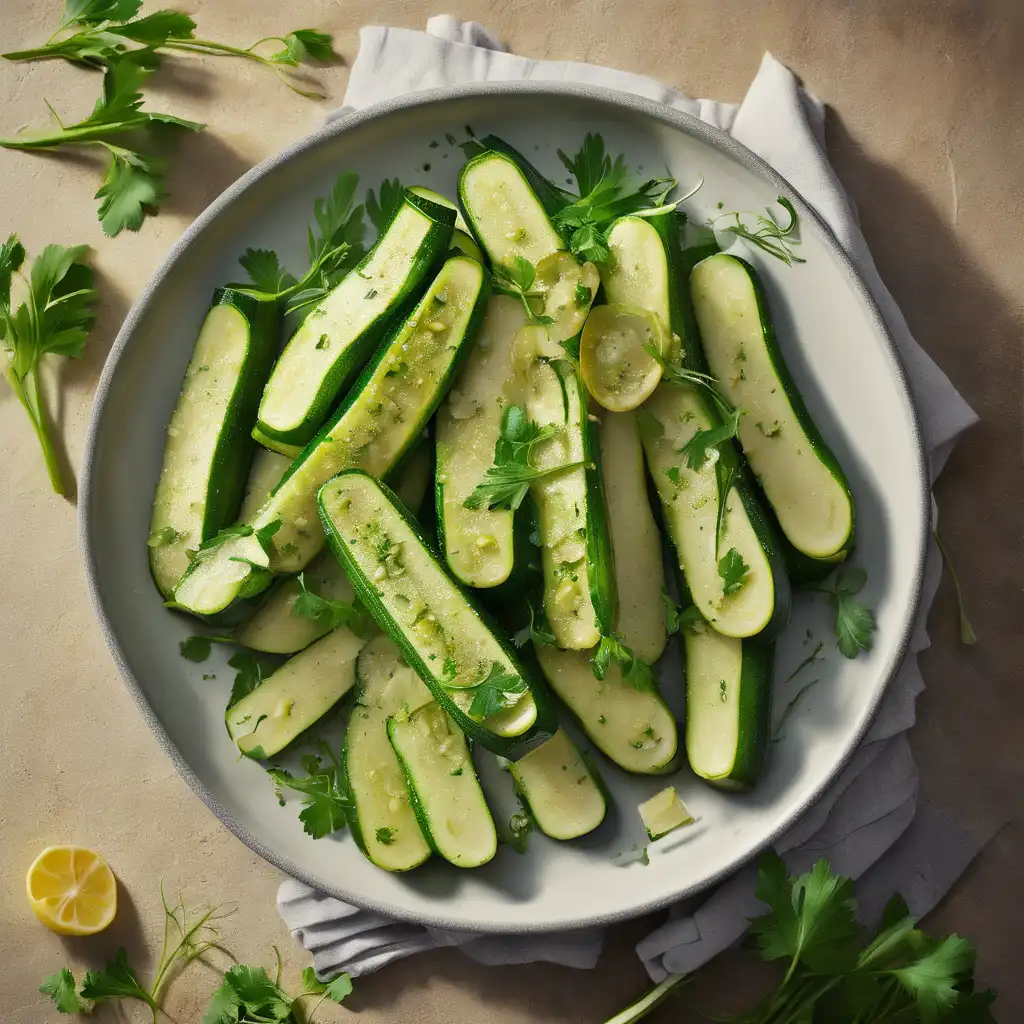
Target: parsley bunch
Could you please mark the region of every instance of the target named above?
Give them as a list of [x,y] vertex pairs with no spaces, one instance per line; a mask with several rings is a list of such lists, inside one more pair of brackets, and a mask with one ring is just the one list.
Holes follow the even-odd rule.
[[[990,1009],[996,994],[976,991],[974,977],[975,950],[968,941],[954,934],[940,940],[917,928],[915,918],[898,895],[887,904],[879,930],[870,936],[858,925],[852,880],[832,873],[827,861],[818,861],[810,871],[798,877],[787,877],[786,867],[776,853],[769,853],[760,860],[755,894],[770,910],[750,923],[748,931],[764,959],[786,961],[786,972],[782,982],[749,1012],[735,1017],[715,1017],[722,1024],[996,1024]],[[658,1002],[651,998],[684,981],[686,976],[671,976],[664,984],[612,1019],[621,1024],[641,1020]]]
[[484,477],[464,503],[467,508],[501,508],[514,511],[519,508],[526,496],[531,482],[556,472],[581,466],[582,462],[565,463],[545,469],[538,469],[531,464],[531,455],[537,444],[555,435],[559,428],[553,426],[539,427],[529,419],[523,407],[514,404],[506,407],[503,413],[498,440],[495,446],[494,464],[486,471]]
[[21,150],[55,150],[67,145],[100,147],[110,155],[110,161],[105,178],[96,196],[100,201],[99,218],[106,234],[114,237],[124,229],[138,231],[147,211],[156,209],[165,197],[163,186],[165,161],[130,146],[112,143],[111,138],[126,133],[151,133],[169,129],[202,130],[205,125],[168,114],[143,110],[142,85],[152,72],[131,53],[110,65],[104,73],[103,91],[89,117],[66,126],[50,107],[58,127],[23,131],[14,136],[0,139],[0,147]]
[[588,133],[578,151],[571,157],[559,150],[559,158],[575,179],[579,195],[554,215],[553,220],[573,254],[582,261],[605,262],[610,258],[607,230],[616,218],[629,214],[652,215],[674,209],[677,203],[665,203],[677,183],[673,177],[654,178],[639,182],[631,179],[627,171],[624,154],[620,154],[613,160],[607,152],[601,134]]
[[329,195],[314,200],[314,214],[317,230],[308,229],[309,267],[300,279],[285,269],[276,251],[248,248],[238,260],[248,276],[251,284],[238,285],[241,289],[254,292],[262,298],[286,300],[286,313],[293,313],[308,309],[324,298],[362,257],[363,205],[352,206],[359,178],[354,172],[343,171],[338,177]]
[[[343,973],[326,983],[318,981],[312,967],[305,968],[302,974],[303,990],[293,997],[280,987],[280,960],[276,979],[272,981],[264,968],[245,965],[235,965],[225,972],[223,983],[214,993],[202,1019],[203,1024],[296,1024],[300,1021],[309,1022],[319,1006],[327,999],[339,1004],[353,991],[352,983],[348,974]],[[319,1000],[312,1009],[300,1015],[296,1014],[296,1003],[306,996],[320,996]]]
[[[160,64],[160,49],[216,56],[231,56],[253,61],[274,71],[284,84],[299,94],[311,98],[324,98],[321,92],[302,89],[287,73],[303,63],[329,61],[335,56],[331,36],[313,29],[298,29],[281,36],[264,37],[245,49],[195,37],[196,23],[187,13],[174,10],[161,10],[149,15],[138,17],[143,0],[65,0],[65,10],[60,24],[43,46],[1,54],[6,59],[15,62],[60,59],[93,67],[111,67],[127,55],[152,68]],[[280,48],[271,53],[261,52],[267,43],[278,43]]]
[[[0,343],[7,358],[3,370],[12,390],[29,417],[40,444],[53,490],[62,496],[66,490],[59,459],[50,432],[50,423],[39,378],[40,363],[45,354],[79,358],[94,318],[93,307],[95,296],[92,271],[82,260],[88,247],[48,245],[34,261],[28,278],[22,272],[26,252],[16,235],[12,234],[0,248]],[[23,286],[25,301],[16,307],[12,306],[12,286],[16,280]]]

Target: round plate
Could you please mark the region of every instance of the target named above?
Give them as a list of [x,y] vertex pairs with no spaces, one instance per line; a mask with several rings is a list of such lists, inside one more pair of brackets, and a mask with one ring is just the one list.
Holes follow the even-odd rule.
[[[739,867],[789,827],[832,780],[858,743],[905,651],[918,601],[926,535],[926,474],[920,437],[902,367],[877,310],[831,233],[783,179],[728,136],[684,114],[613,91],[545,83],[461,86],[381,104],[338,121],[243,176],[184,233],[130,312],[109,357],[97,392],[82,489],[81,524],[91,591],[109,647],[144,717],[187,782],[239,839],[287,872],[347,902],[397,917],[464,930],[523,932],[580,927],[634,916],[700,890]],[[613,796],[608,818],[596,832],[575,843],[557,843],[535,834],[525,857],[505,846],[486,868],[466,873],[436,859],[406,876],[389,875],[364,859],[347,832],[316,841],[304,835],[293,803],[281,808],[261,767],[240,759],[224,731],[223,714],[232,674],[220,649],[202,666],[179,657],[178,642],[197,631],[194,623],[165,609],[149,576],[145,541],[168,420],[213,288],[240,275],[237,258],[249,246],[274,248],[296,270],[305,265],[305,237],[314,198],[326,193],[340,169],[353,169],[368,188],[391,176],[453,195],[463,154],[448,138],[466,139],[466,127],[503,136],[560,183],[565,175],[555,150],[575,150],[586,132],[601,132],[611,153],[625,152],[631,165],[654,177],[668,169],[685,189],[703,173],[707,184],[684,207],[697,224],[718,210],[759,211],[786,194],[801,214],[803,264],[790,267],[755,250],[750,256],[763,276],[785,357],[815,419],[849,476],[857,504],[857,561],[869,574],[862,598],[875,609],[878,627],[872,652],[850,662],[836,652],[828,608],[821,595],[797,598],[791,624],[777,647],[776,678],[782,682],[821,637],[826,658],[776,690],[776,716],[807,677],[819,679],[790,714],[759,786],[748,796],[723,795],[683,771],[673,778],[630,777],[598,759]],[[646,843],[636,804],[672,782],[697,820],[653,847],[647,867],[630,855]],[[499,822],[515,808],[510,778],[481,756],[482,773]],[[683,689],[677,670],[663,681],[669,698],[678,705]]]

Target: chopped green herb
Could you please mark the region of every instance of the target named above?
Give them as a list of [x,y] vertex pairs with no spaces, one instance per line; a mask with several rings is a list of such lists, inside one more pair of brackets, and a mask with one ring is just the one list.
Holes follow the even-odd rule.
[[344,827],[346,819],[346,810],[350,804],[350,797],[344,787],[339,759],[324,741],[317,743],[322,756],[304,759],[303,766],[307,774],[303,776],[297,776],[283,769],[272,768],[267,770],[279,794],[282,786],[301,794],[303,807],[299,817],[306,833],[316,839],[327,835]]
[[499,713],[512,705],[527,688],[525,680],[521,677],[505,671],[499,663],[493,662],[486,676],[468,689],[473,693],[473,699],[468,712],[471,717],[482,720]]
[[750,571],[750,567],[744,561],[739,551],[735,548],[730,548],[718,563],[718,573],[723,582],[723,596],[730,596],[742,588]]
[[552,317],[536,313],[530,302],[530,298],[541,298],[540,294],[531,291],[536,275],[535,267],[522,256],[516,256],[511,267],[496,262],[492,269],[492,282],[494,291],[517,298],[521,301],[530,323],[549,325],[555,323]]
[[179,533],[172,527],[166,526],[152,532],[147,540],[147,546],[151,548],[156,548],[169,545],[179,539]]
[[[720,214],[711,220],[709,226],[714,229],[729,232],[747,241],[763,251],[789,265],[807,262],[794,254],[792,246],[801,244],[797,234],[799,225],[797,213],[792,203],[786,197],[778,196],[777,202],[789,216],[789,224],[783,224],[770,209],[766,210],[767,216],[755,214],[756,229],[748,228],[741,219],[743,215],[737,212]],[[728,217],[734,218],[734,223],[723,228],[717,228],[718,221]]]
[[837,638],[837,646],[846,658],[856,658],[861,651],[871,650],[875,621],[873,612],[865,605],[855,599],[855,595],[863,588],[868,575],[862,568],[844,565],[837,570],[832,582],[809,588],[827,595],[836,612],[835,630]]
[[375,830],[375,837],[377,842],[382,845],[389,846],[395,844],[395,836],[398,829],[391,827],[382,827]]

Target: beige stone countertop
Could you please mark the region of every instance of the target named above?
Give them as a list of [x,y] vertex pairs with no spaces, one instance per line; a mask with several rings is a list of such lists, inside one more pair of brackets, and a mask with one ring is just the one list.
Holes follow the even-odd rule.
[[[738,101],[767,49],[794,69],[829,106],[827,148],[853,198],[880,270],[918,338],[981,415],[982,422],[960,443],[937,489],[942,532],[961,576],[980,643],[960,647],[952,585],[945,579],[930,619],[934,646],[921,659],[927,684],[912,737],[925,795],[991,842],[928,923],[937,931],[957,930],[978,944],[980,982],[999,988],[998,1019],[1024,1021],[1024,985],[1020,963],[1024,709],[1022,381],[1024,250],[1020,242],[1024,196],[1024,5],[1017,0],[564,0],[462,1],[454,13],[486,24],[523,56],[586,60],[651,75],[693,94]],[[36,986],[60,965],[95,965],[122,942],[144,973],[159,949],[161,875],[196,903],[236,900],[240,908],[223,929],[225,942],[243,962],[271,964],[276,943],[290,984],[308,961],[278,919],[273,902],[281,875],[232,836],[178,778],[140,717],[105,650],[85,589],[74,504],[51,495],[30,425],[7,388],[0,386],[2,465],[0,575],[0,743],[6,767],[0,789],[0,1005],[6,1024],[34,1024],[58,1019]],[[183,58],[159,74],[151,86],[152,106],[211,124],[204,134],[184,139],[172,161],[165,209],[139,232],[106,239],[95,217],[98,175],[91,154],[67,157],[0,151],[0,200],[5,232],[16,229],[32,254],[49,242],[91,244],[103,303],[84,360],[60,368],[59,419],[72,466],[79,473],[93,391],[109,348],[126,311],[166,252],[194,217],[245,169],[318,126],[328,106],[296,98],[262,69],[235,61]],[[483,969],[450,950],[419,956],[358,982],[349,1005],[362,1022],[598,1024],[641,992],[647,980],[631,948],[649,924],[636,922],[613,930],[599,970],[586,975],[544,965]],[[24,896],[23,873],[42,845],[75,841],[103,850],[122,883],[121,910],[109,934],[90,940],[62,940],[35,923]],[[190,5],[204,37],[240,43],[309,24],[332,32],[347,64],[355,58],[360,25],[374,23],[420,28],[436,10],[417,0],[292,0],[208,0]],[[85,114],[98,91],[98,78],[59,62],[0,67],[3,133],[45,117],[44,97],[63,115]],[[720,957],[652,1022],[697,1020],[688,1003],[719,1012],[739,1009],[760,992],[765,973],[745,952]],[[0,26],[2,49],[23,48],[46,38],[60,20],[58,0],[8,0]],[[198,1024],[217,975],[196,965],[169,990],[169,1020]],[[344,92],[346,67],[337,65],[320,76],[337,103]],[[140,1004],[97,1013],[96,1020],[148,1020]],[[348,1009],[323,1008],[323,1020],[354,1019]]]

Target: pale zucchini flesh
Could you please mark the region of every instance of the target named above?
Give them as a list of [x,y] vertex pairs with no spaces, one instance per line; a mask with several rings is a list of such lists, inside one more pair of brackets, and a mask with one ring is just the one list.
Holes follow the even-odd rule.
[[532,464],[540,470],[580,464],[539,478],[532,482],[529,490],[536,505],[544,582],[544,609],[559,647],[577,650],[591,648],[613,631],[616,611],[615,580],[605,514],[603,484],[594,427],[588,418],[585,393],[574,368],[567,361],[551,362],[537,360],[532,364],[526,389],[526,408],[531,420],[542,428],[552,426],[558,428],[554,435],[536,445]]
[[218,291],[199,333],[168,430],[163,463],[153,503],[149,556],[152,575],[161,593],[168,597],[191,562],[189,553],[233,521],[241,500],[255,446],[247,436],[260,390],[276,351],[277,305],[224,288]]
[[484,322],[465,364],[437,415],[437,492],[439,535],[447,564],[459,582],[481,589],[501,585],[513,570],[513,512],[505,509],[466,508],[465,504],[493,462],[502,416],[515,386],[511,355],[513,338],[526,321],[522,304],[509,296],[495,294],[489,299]]
[[278,359],[260,404],[258,427],[262,435],[291,444],[308,443],[327,416],[339,392],[353,376],[386,329],[388,319],[423,278],[436,258],[448,248],[455,217],[451,209],[408,194],[369,253],[307,316]]
[[255,452],[248,479],[246,492],[238,512],[238,521],[247,522],[266,504],[274,490],[294,460],[287,456],[260,446]]
[[564,249],[565,244],[524,174],[515,161],[503,153],[487,152],[468,162],[460,172],[459,189],[460,206],[476,237],[493,263],[513,268],[517,257],[522,257],[535,267],[544,257]]
[[356,658],[367,640],[341,627],[290,659],[251,692],[229,708],[225,715],[229,734],[244,755],[261,760],[275,755],[329,711],[354,686]]
[[[436,698],[464,731],[493,752],[507,756],[525,742],[534,745],[550,733],[545,718],[542,722],[531,680],[507,643],[485,622],[479,610],[447,575],[425,543],[417,524],[399,509],[379,481],[359,471],[347,471],[329,482],[320,492],[320,509],[332,548],[344,567],[360,600],[381,627],[396,642],[406,660],[415,668]],[[481,720],[468,713],[474,699],[473,687],[494,672],[495,668],[525,688],[507,691],[506,709]]]
[[670,786],[638,805],[638,811],[648,836],[653,842],[677,829],[693,823],[694,819],[678,795],[674,786]]
[[482,866],[493,858],[497,849],[497,837],[494,823],[475,772],[465,735],[442,707],[433,701],[409,713],[392,716],[388,722],[388,732],[392,746],[401,764],[419,822],[433,849],[456,867],[470,868]]
[[302,445],[282,441],[263,433],[258,425],[253,427],[251,434],[252,438],[266,451],[287,457],[290,462],[302,453]]
[[418,437],[442,396],[464,345],[474,334],[487,292],[483,270],[476,262],[460,256],[447,261],[411,315],[396,326],[385,347],[352,390],[332,423],[310,444],[266,504],[250,521],[255,530],[280,520],[282,525],[273,538],[273,560],[266,557],[253,537],[229,540],[196,561],[176,589],[175,600],[186,610],[205,616],[221,612],[244,594],[247,585],[266,588],[271,578],[249,585],[247,564],[231,560],[242,556],[282,574],[301,571],[324,546],[324,536],[315,505],[318,488],[340,471],[356,465],[377,476],[386,476]]
[[618,664],[612,662],[601,681],[594,676],[589,658],[578,652],[561,650],[553,646],[535,645],[536,655],[551,688],[574,715],[589,738],[603,754],[625,771],[640,774],[664,774],[678,767],[678,733],[674,716],[655,690],[639,691],[623,679]]
[[840,466],[815,427],[792,380],[775,339],[767,307],[752,266],[734,256],[719,253],[700,262],[690,276],[691,295],[706,357],[724,395],[743,413],[738,431],[741,445],[787,539],[800,552],[814,559],[834,558],[851,545],[854,523],[853,500]]
[[686,751],[691,768],[696,774],[719,788],[737,791],[747,790],[756,783],[764,764],[770,739],[773,646],[723,636],[700,621],[683,629],[686,669]]
[[389,718],[407,708],[412,711],[431,701],[430,693],[416,674],[401,658],[397,649],[387,637],[377,636],[361,651],[356,666],[358,689],[346,732],[342,762],[352,805],[349,816],[351,830],[367,857],[378,866],[388,871],[407,871],[424,862],[431,852],[412,807],[404,774],[388,737],[387,723]]
[[[297,578],[286,578],[277,584],[250,619],[235,628],[234,637],[238,643],[248,648],[268,653],[291,654],[300,651],[330,631],[329,627],[295,612],[294,607],[303,590]],[[353,602],[354,592],[338,561],[329,550],[323,550],[305,570],[303,578],[308,590],[325,599],[349,603]]]
[[536,824],[546,835],[557,840],[571,840],[587,834],[597,828],[604,819],[607,810],[605,797],[591,770],[564,729],[560,729],[549,740],[509,766],[518,793],[527,805]]
[[670,297],[672,285],[667,253],[658,230],[647,218],[628,216],[615,221],[608,233],[609,260],[599,266],[606,302],[647,309],[658,317],[667,333],[671,327]]
[[660,534],[648,500],[642,446],[635,412],[613,413],[607,412],[601,415],[600,440],[608,520],[613,552],[618,596],[618,615],[616,631],[637,657],[652,665],[663,653],[667,643],[663,606],[664,575]]
[[[733,485],[728,494],[721,543],[716,542],[719,503],[714,461],[709,460],[698,470],[691,469],[680,451],[696,432],[716,425],[703,398],[694,388],[663,382],[644,406],[641,431],[647,462],[662,504],[666,525],[696,606],[716,630],[728,636],[745,637],[760,633],[772,622],[776,611],[776,577],[773,566],[740,493],[740,484]],[[728,596],[723,591],[724,582],[719,573],[719,559],[734,547],[750,569],[741,588]]]

